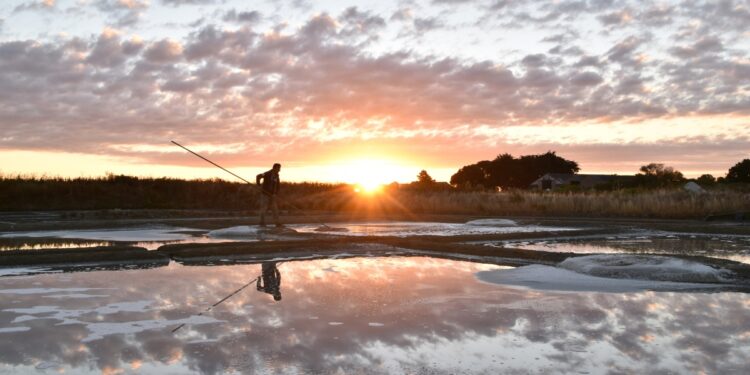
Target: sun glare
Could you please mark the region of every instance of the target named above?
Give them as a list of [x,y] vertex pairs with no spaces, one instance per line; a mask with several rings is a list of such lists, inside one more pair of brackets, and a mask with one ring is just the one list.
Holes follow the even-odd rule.
[[355,185],[354,190],[359,193],[366,193],[370,194],[378,192],[384,185],[395,180],[393,173],[396,163],[384,160],[378,160],[363,159],[359,160],[353,160],[341,166],[341,171],[344,175],[344,180]]

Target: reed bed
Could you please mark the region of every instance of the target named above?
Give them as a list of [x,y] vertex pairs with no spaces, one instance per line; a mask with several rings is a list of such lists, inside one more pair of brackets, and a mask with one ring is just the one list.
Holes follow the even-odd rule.
[[656,190],[589,192],[569,192],[565,193],[520,191],[503,193],[487,192],[449,192],[416,194],[408,193],[395,195],[398,201],[404,202],[411,212],[418,213],[471,214],[502,215],[606,217],[668,218],[672,219],[703,218],[710,215],[738,212],[750,212],[750,192],[731,189],[712,190],[704,194],[694,194],[678,189],[660,189]]
[[[609,191],[547,192],[519,190],[503,192],[483,191],[460,191],[442,186],[438,189],[416,188],[412,185],[392,186],[377,194],[358,194],[350,184],[292,183],[281,185],[281,209],[287,211],[364,212],[407,215],[434,214],[550,216],[662,218],[680,219],[701,218],[711,215],[738,212],[750,212],[750,188],[745,185],[733,185],[718,186],[703,194],[690,193],[679,188],[651,190],[645,189],[632,189]],[[246,211],[258,209],[259,190],[253,186],[220,180],[185,180],[162,178],[140,178],[125,176],[108,176],[104,178],[39,178],[18,176],[14,177],[0,177],[0,211],[47,210],[152,209],[212,209]]]

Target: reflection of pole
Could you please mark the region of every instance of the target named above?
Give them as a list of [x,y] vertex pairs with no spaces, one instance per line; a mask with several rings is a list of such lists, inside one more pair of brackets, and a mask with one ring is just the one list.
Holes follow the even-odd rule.
[[[233,296],[238,293],[257,280],[259,278],[254,278],[240,288],[225,297],[207,308],[207,309],[197,315],[198,316],[202,316],[203,314],[212,310],[212,308],[217,306]],[[186,323],[183,323],[179,325],[179,326],[172,330],[172,333],[174,333],[183,327]]]
[[[260,275],[259,277],[252,279],[246,284],[241,287],[225,297],[212,305],[202,312],[201,312],[196,316],[201,316],[205,313],[211,311],[215,307],[227,300],[241,291],[262,277]],[[183,323],[179,325],[179,326],[172,330],[172,333],[174,333],[183,327],[187,323]],[[276,266],[277,268],[285,262],[278,262]]]

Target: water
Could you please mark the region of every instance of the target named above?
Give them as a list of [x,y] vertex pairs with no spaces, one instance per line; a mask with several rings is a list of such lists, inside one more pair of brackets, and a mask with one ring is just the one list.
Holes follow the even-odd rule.
[[0,233],[0,250],[59,249],[82,247],[109,246],[123,244],[141,247],[152,250],[166,244],[193,243],[212,243],[233,242],[237,241],[250,242],[265,240],[295,239],[285,233],[276,233],[272,231],[263,231],[254,226],[240,226],[212,231],[208,231],[200,229],[160,225],[153,226],[94,229],[76,229],[16,232]]
[[566,252],[590,254],[612,254],[625,253],[629,254],[698,255],[725,259],[750,264],[750,236],[735,235],[695,234],[644,231],[636,234],[625,234],[601,238],[566,238],[535,240],[511,241],[498,241],[486,243],[488,246],[505,247],[529,250],[537,250],[553,252]]
[[300,240],[305,238],[295,234],[337,235],[354,236],[398,236],[403,237],[417,235],[450,236],[472,234],[530,233],[549,231],[570,231],[578,228],[531,225],[519,225],[515,221],[503,219],[485,219],[459,223],[411,222],[367,222],[330,224],[332,230],[320,231],[321,224],[291,224],[284,229],[278,230],[272,227],[263,230],[257,226],[236,226],[212,230],[169,226],[165,225],[115,228],[50,230],[0,233],[0,250],[17,250],[109,246],[119,244],[124,244],[142,247],[152,250],[166,244],[189,243],[205,243],[270,241],[277,240]]
[[[475,220],[464,223],[412,222],[375,222],[353,223],[334,223],[329,226],[340,230],[324,232],[333,235],[356,236],[393,236],[404,237],[420,235],[443,236],[524,233],[570,231],[578,230],[580,228],[533,225],[521,225],[512,220],[500,219],[486,219],[482,220]],[[321,225],[291,225],[290,227],[301,233],[320,233],[318,230]]]
[[[568,292],[502,281],[505,274],[521,271],[534,280],[534,273],[497,265],[431,258],[394,256],[276,262],[280,278],[280,287],[268,276],[259,292],[254,279],[263,273],[261,263],[224,266],[184,266],[174,263],[162,268],[46,274],[0,277],[0,373],[30,373],[40,371],[78,373],[347,373],[428,373],[443,374],[659,372],[692,373],[749,373],[747,354],[750,350],[750,294],[708,289],[714,292],[636,289],[621,293],[598,288],[596,281],[585,291]],[[250,281],[249,286],[203,315],[197,314]],[[266,264],[266,275],[273,275],[273,265]],[[607,279],[614,283],[626,283],[630,280]]]

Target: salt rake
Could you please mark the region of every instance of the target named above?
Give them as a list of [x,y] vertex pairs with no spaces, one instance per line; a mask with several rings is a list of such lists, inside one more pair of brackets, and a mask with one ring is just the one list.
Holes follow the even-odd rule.
[[[192,154],[217,167],[237,178],[250,185],[260,189],[257,185],[253,184],[249,181],[227,169],[214,162],[203,156],[191,150],[177,142],[171,139],[171,143],[172,143],[187,151]],[[334,232],[340,232],[349,231],[345,228],[339,228],[331,227],[324,223],[316,219],[321,226],[314,231],[321,232],[329,231]],[[283,201],[288,205],[302,213],[302,214],[307,216],[304,211],[287,201]],[[282,201],[281,199],[278,200]]]

